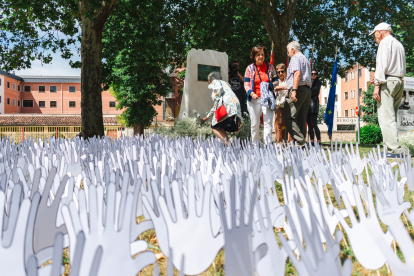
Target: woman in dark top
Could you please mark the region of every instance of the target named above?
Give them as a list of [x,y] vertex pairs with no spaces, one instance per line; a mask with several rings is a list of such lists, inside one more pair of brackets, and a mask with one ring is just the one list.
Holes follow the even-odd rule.
[[317,142],[321,145],[321,138],[320,131],[317,124],[317,119],[319,111],[319,95],[321,87],[321,83],[318,77],[318,74],[316,70],[312,70],[311,77],[312,81],[312,85],[311,90],[312,91],[311,100],[308,112],[307,117],[308,132],[310,137],[311,142],[314,144],[314,137],[316,133]]

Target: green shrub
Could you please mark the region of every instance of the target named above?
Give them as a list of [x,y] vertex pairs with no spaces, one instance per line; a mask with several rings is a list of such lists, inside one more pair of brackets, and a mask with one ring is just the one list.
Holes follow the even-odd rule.
[[207,138],[214,135],[215,136],[210,126],[209,121],[201,125],[201,117],[195,111],[196,117],[192,118],[185,117],[181,119],[176,119],[175,125],[171,127],[160,126],[154,130],[154,133],[169,137],[183,137],[187,136],[193,138],[200,136]]
[[[170,137],[176,137],[178,136],[183,137],[187,136],[193,138],[195,138],[201,135],[206,138],[211,136],[216,137],[213,132],[210,125],[211,121],[210,120],[203,124],[201,124],[201,118],[199,114],[194,111],[196,118],[191,118],[185,117],[181,119],[176,119],[175,125],[171,127],[160,126],[154,130],[154,133],[165,136]],[[244,121],[241,131],[236,134],[228,133],[229,138],[237,137],[242,140],[247,139],[251,137],[251,126],[249,114],[245,112],[243,117]],[[263,142],[263,131],[261,128],[260,132],[261,142]]]
[[411,132],[399,137],[399,142],[402,147],[407,148],[410,152],[412,157],[413,155],[414,157],[414,133]]
[[[374,124],[368,124],[360,128],[360,140],[361,144],[378,144],[382,143],[383,139],[381,131],[381,129],[378,125]],[[356,133],[356,138],[358,138],[358,133]]]

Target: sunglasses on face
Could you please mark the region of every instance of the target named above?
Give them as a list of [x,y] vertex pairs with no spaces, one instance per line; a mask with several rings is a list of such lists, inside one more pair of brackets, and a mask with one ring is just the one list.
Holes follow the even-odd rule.
[[311,75],[318,75],[318,73],[311,73]]
[[284,70],[282,71],[277,71],[278,74],[281,74],[285,72]]

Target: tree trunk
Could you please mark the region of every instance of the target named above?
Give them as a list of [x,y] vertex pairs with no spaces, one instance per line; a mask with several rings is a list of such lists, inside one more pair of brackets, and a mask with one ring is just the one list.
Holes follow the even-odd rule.
[[144,135],[144,128],[143,124],[134,124],[133,131],[134,131],[134,135]]
[[[273,50],[273,57],[275,66],[280,63],[286,64],[287,55],[287,45],[289,42],[289,35],[291,24],[286,24],[276,25],[270,20],[265,20],[264,25],[266,29],[270,39],[274,43]],[[286,23],[288,22],[283,22]]]
[[[285,8],[283,13],[280,12],[270,4],[270,2],[264,5],[262,10],[258,10],[261,14],[266,16],[266,20],[263,21],[263,23],[269,36],[270,41],[274,43],[273,51],[274,65],[281,63],[285,64],[287,55],[287,45],[289,42],[289,35],[296,10],[296,6],[297,0],[285,0]],[[257,10],[257,6],[246,0],[241,0],[248,8],[252,9]]]
[[82,24],[81,60],[81,104],[82,126],[82,137],[86,139],[95,136],[104,136],[104,132],[102,106],[102,93],[101,70],[102,48],[102,33],[104,25],[115,5],[118,0],[114,0],[103,3],[102,7],[95,11],[93,18],[88,17],[89,7],[88,0],[79,1],[79,9],[81,14]]

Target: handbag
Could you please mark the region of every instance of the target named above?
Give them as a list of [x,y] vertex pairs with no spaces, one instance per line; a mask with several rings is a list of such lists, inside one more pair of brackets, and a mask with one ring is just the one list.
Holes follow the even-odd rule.
[[221,106],[218,107],[215,111],[215,117],[217,122],[219,122],[224,118],[227,116],[227,111],[223,103],[223,98],[224,92],[223,95],[221,97]]

